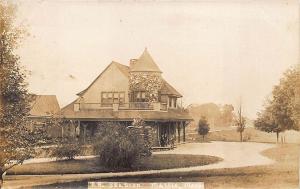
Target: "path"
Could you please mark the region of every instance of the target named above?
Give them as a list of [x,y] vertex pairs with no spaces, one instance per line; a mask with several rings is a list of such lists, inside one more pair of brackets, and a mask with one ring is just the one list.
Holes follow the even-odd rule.
[[33,185],[46,184],[50,184],[58,182],[78,181],[82,180],[118,177],[139,176],[144,175],[163,174],[174,173],[184,173],[192,171],[197,171],[213,169],[230,168],[260,165],[272,164],[273,161],[261,155],[260,152],[266,149],[271,148],[276,146],[274,144],[239,142],[213,142],[211,143],[191,143],[185,144],[178,146],[175,150],[169,151],[157,152],[154,154],[180,154],[203,155],[208,155],[217,156],[223,158],[223,161],[219,162],[219,163],[202,166],[184,168],[168,169],[162,170],[140,171],[133,172],[111,173],[76,174],[54,175],[46,175],[36,176],[28,175],[20,176],[7,176],[4,185],[8,188],[28,187]]

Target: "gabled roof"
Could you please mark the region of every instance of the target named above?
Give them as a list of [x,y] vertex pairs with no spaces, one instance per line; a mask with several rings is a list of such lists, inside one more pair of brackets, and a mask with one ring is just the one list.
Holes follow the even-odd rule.
[[101,76],[110,66],[115,65],[116,65],[117,69],[118,67],[120,71],[127,77],[129,77],[129,67],[121,64],[114,61],[112,61],[104,70],[104,71],[100,73],[102,74],[99,74],[97,78],[85,89],[82,91],[76,94],[79,96],[83,95]]
[[125,65],[119,63],[115,63],[115,65],[119,68],[121,72],[127,76],[129,79],[130,74],[129,73],[129,67]]
[[30,116],[48,116],[56,113],[60,111],[60,108],[57,99],[55,95],[33,95],[33,100],[31,104]]
[[147,48],[146,48],[143,53],[140,57],[140,58],[135,61],[135,62],[130,65],[130,71],[133,72],[141,72],[145,71],[150,72],[158,72],[162,73],[162,72],[159,68],[157,64],[156,64],[147,50]]
[[165,80],[163,78],[163,85],[161,90],[161,94],[172,95],[178,97],[182,97],[182,95],[173,87]]
[[[95,82],[102,74],[103,73],[112,65],[116,65],[116,66],[123,74],[129,78],[130,74],[130,68],[127,66],[113,61],[108,67],[107,65],[107,67],[86,89],[82,91],[77,94],[79,96],[83,95]],[[173,87],[165,80],[163,78],[163,85],[161,90],[161,94],[173,95],[177,97],[182,97],[182,95]]]

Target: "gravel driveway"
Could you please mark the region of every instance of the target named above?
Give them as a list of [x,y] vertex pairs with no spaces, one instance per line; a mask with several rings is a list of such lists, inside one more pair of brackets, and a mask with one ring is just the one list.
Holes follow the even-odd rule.
[[189,143],[178,146],[175,150],[169,151],[158,152],[155,154],[181,154],[204,155],[208,155],[215,156],[223,158],[223,161],[219,162],[219,163],[202,166],[196,167],[192,167],[191,169],[203,170],[207,169],[226,168],[244,167],[249,166],[262,165],[271,164],[275,162],[267,157],[261,155],[260,152],[276,146],[273,144],[260,143],[242,142],[244,143],[238,142],[212,142],[210,143]]

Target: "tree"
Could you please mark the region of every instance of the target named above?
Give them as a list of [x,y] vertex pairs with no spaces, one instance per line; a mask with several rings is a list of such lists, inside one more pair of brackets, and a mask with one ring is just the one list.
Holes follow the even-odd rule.
[[[221,125],[220,121],[221,116],[221,112],[219,107],[217,104],[213,103],[204,103],[206,104],[194,105],[189,105],[188,109],[189,111],[189,112],[193,118],[193,119],[197,121],[201,119],[201,117],[205,117],[211,128],[216,127]],[[196,122],[195,124],[195,128],[198,129],[198,126]]]
[[277,123],[279,124],[283,131],[284,130],[288,130],[292,129],[297,130],[299,129],[297,125],[296,126],[297,121],[294,118],[294,107],[295,109],[294,103],[296,87],[297,80],[300,78],[297,78],[297,70],[295,69],[289,69],[286,73],[285,71],[283,78],[281,79],[279,84],[275,86],[272,92],[272,98],[269,103],[272,108],[272,114]]
[[109,168],[131,168],[133,164],[142,157],[151,155],[150,149],[146,143],[144,138],[142,134],[136,130],[139,129],[134,126],[127,127],[116,122],[104,122],[106,123],[101,123],[99,135],[97,140],[95,140],[99,142],[95,146],[95,151],[99,156],[100,163],[105,166]]
[[298,65],[293,67],[285,72],[278,85],[274,86],[272,93],[272,98],[268,100],[265,108],[262,113],[260,113],[255,123],[256,128],[268,132],[276,132],[277,138],[278,143],[278,137],[279,133],[284,131],[293,129],[294,130],[299,130],[300,118],[300,100],[299,96],[300,92],[300,66]]
[[254,123],[255,128],[262,131],[270,133],[276,133],[277,141],[278,144],[279,137],[279,133],[282,132],[282,128],[280,126],[276,121],[272,115],[272,111],[270,106],[266,108],[266,109],[263,113],[259,113],[257,118]]
[[200,136],[201,134],[203,138],[203,142],[204,140],[205,135],[207,135],[210,129],[209,125],[205,117],[202,116],[200,120],[199,119],[198,128],[198,133]]
[[[55,146],[50,154],[51,157],[54,157],[58,159],[62,159],[66,158],[68,160],[74,159],[76,155],[80,155],[81,151],[81,146],[77,137],[68,133],[63,135],[63,131],[61,136],[56,137],[49,135],[50,139],[51,142],[55,144]],[[45,123],[45,130],[55,129],[59,129],[58,128],[62,131],[66,128],[70,127],[72,124],[70,120],[63,119],[61,115],[50,115],[52,116],[48,118]]]
[[43,137],[38,134],[42,133],[38,129],[31,131],[26,127],[30,124],[27,118],[30,108],[30,103],[31,99],[26,88],[27,86],[25,80],[25,73],[21,68],[19,58],[15,53],[15,51],[19,44],[21,39],[25,32],[21,27],[16,27],[14,24],[16,9],[16,7],[10,3],[5,1],[0,1],[0,189],[3,183],[3,176],[6,171],[18,164],[31,157],[34,153],[34,147],[42,141]]
[[222,108],[221,117],[221,121],[222,125],[227,127],[231,126],[231,125],[233,121],[234,115],[233,110],[234,112],[234,107],[230,104],[225,104]]
[[246,118],[242,116],[242,106],[241,103],[238,111],[237,119],[236,117],[235,123],[237,127],[237,132],[239,132],[240,136],[240,140],[242,143],[243,139],[243,133],[245,129],[246,123]]
[[51,152],[51,157],[54,157],[58,159],[62,159],[66,158],[67,160],[71,160],[75,158],[75,156],[80,155],[81,151],[81,147],[79,142],[77,138],[72,136],[63,136],[65,137],[61,137],[57,142],[57,144],[54,148],[52,154]]

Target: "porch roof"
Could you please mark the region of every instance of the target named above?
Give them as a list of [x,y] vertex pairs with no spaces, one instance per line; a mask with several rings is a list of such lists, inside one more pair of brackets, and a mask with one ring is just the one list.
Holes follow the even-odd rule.
[[124,110],[114,111],[111,109],[106,109],[86,110],[74,111],[73,104],[74,106],[74,102],[73,102],[61,110],[60,115],[64,118],[68,119],[87,120],[124,120],[124,121],[128,120],[132,120],[135,118],[140,117],[148,121],[170,120],[179,121],[189,121],[193,120],[191,116],[187,112],[179,110],[174,109],[170,109],[166,112],[162,111],[136,110]]

